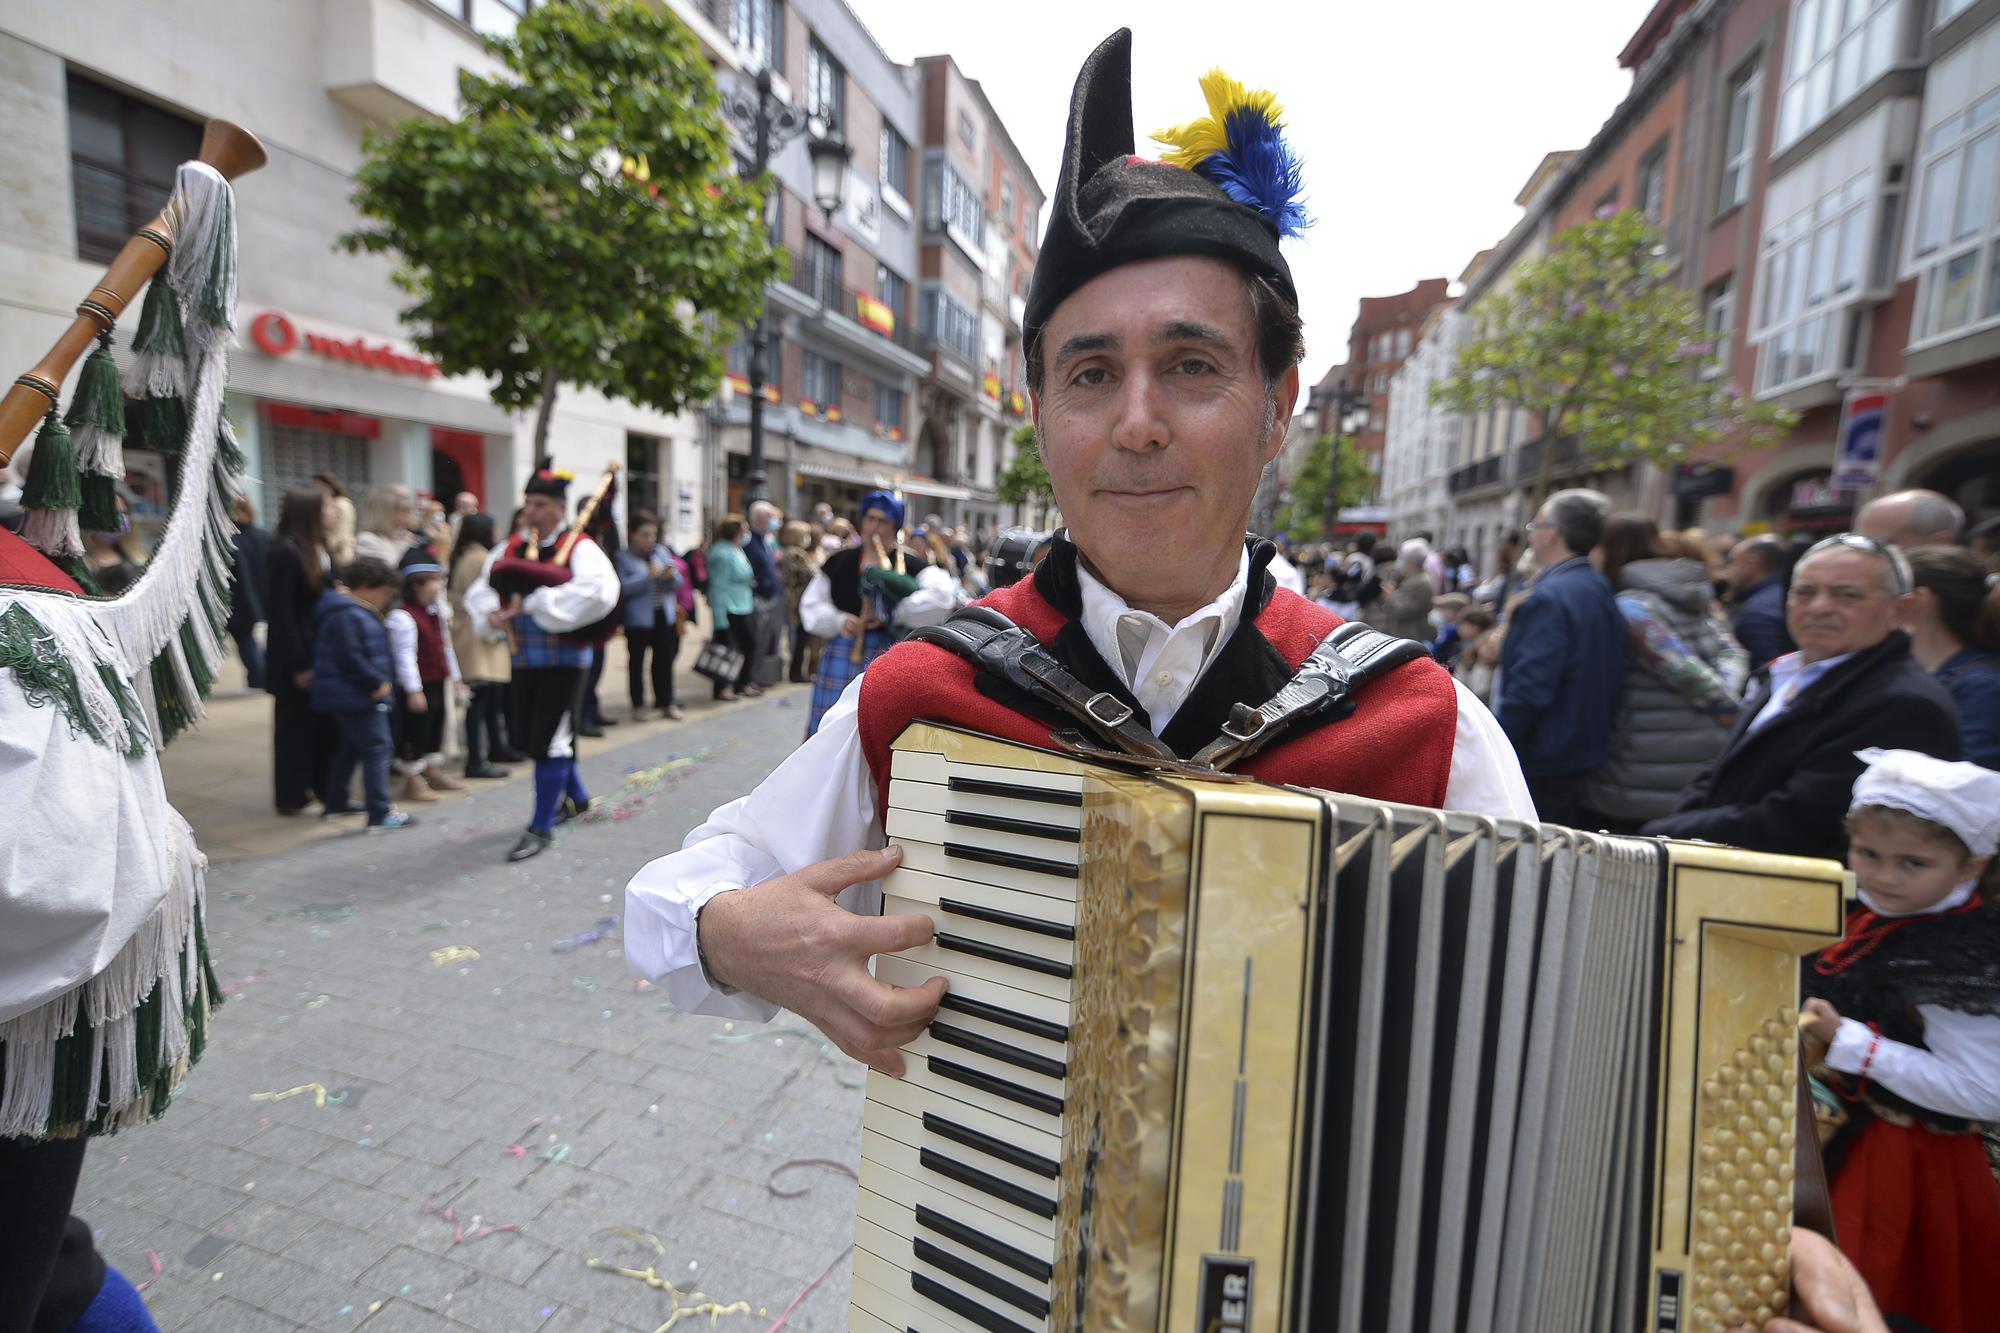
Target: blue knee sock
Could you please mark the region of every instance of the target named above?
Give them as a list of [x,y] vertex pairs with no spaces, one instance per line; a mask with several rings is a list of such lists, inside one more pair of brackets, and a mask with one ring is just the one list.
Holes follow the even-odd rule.
[[573,757],[564,761],[567,771],[565,789],[568,796],[580,807],[586,806],[590,799],[581,781],[576,762]]
[[552,830],[554,817],[560,802],[565,793],[566,769],[571,765],[569,760],[551,759],[536,762],[534,768],[536,802],[530,829],[546,835]]
[[91,1304],[69,1329],[67,1333],[159,1333],[158,1326],[151,1318],[143,1301],[131,1282],[116,1270],[107,1265],[102,1286]]

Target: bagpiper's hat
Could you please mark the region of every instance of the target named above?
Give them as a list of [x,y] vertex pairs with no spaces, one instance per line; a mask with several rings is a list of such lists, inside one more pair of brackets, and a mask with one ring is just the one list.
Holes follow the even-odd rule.
[[864,518],[869,512],[880,512],[894,527],[902,528],[906,515],[905,505],[888,490],[874,490],[865,494],[861,502],[860,511]]
[[558,469],[553,466],[553,458],[544,457],[523,488],[523,495],[545,495],[567,503],[569,486],[574,479],[574,474],[565,469]]
[[1300,200],[1301,167],[1283,138],[1281,110],[1272,93],[1248,89],[1218,69],[1201,79],[1210,115],[1153,136],[1170,148],[1162,162],[1136,157],[1131,104],[1131,30],[1122,28],[1105,40],[1084,63],[1073,91],[1064,156],[1049,224],[1033,275],[1024,318],[1025,339],[1032,347],[1061,301],[1094,278],[1123,264],[1163,257],[1200,256],[1226,260],[1267,281],[1296,307],[1296,288],[1278,243],[1310,224]]

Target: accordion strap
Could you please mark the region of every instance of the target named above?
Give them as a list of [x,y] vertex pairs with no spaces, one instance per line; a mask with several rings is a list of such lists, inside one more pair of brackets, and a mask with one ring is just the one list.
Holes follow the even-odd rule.
[[1169,763],[1179,763],[1173,751],[1134,719],[1134,709],[1110,693],[1093,691],[1042,647],[1034,636],[991,607],[965,606],[941,624],[917,629],[907,637],[947,649],[982,671],[995,675],[1040,701],[1054,705],[1073,718],[1108,747],[1119,753]]
[[1429,655],[1426,646],[1414,640],[1397,638],[1357,621],[1343,624],[1326,636],[1284,687],[1261,707],[1236,704],[1218,737],[1193,757],[1194,764],[1222,770],[1255,754],[1307,721],[1336,721],[1351,714],[1357,706],[1356,693],[1374,680],[1405,663]]

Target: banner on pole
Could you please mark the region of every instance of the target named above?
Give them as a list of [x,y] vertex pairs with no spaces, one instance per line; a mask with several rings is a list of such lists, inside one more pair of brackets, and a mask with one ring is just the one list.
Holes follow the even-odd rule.
[[1874,488],[1879,475],[1881,449],[1890,394],[1881,389],[1850,389],[1845,398],[1836,439],[1836,449],[1831,484],[1838,491],[1865,491]]

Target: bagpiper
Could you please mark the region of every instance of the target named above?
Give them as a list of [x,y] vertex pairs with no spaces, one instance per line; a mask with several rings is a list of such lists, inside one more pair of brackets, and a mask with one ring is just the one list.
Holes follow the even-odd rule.
[[610,476],[571,526],[567,493],[573,475],[544,464],[526,481],[521,510],[522,530],[493,551],[464,599],[468,612],[509,633],[512,670],[510,731],[514,741],[534,763],[535,801],[531,820],[506,859],[513,863],[537,856],[552,843],[554,828],[588,809],[591,800],[577,770],[576,757],[585,689],[592,662],[614,627],[620,585],[608,554],[584,532],[609,487]]

